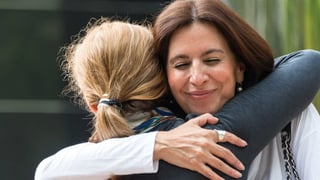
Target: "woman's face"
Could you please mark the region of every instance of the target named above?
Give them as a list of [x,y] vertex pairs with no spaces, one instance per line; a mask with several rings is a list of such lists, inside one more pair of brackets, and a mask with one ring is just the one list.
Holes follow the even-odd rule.
[[197,22],[177,30],[173,35],[170,41],[169,46],[167,69],[168,80],[171,91],[176,100],[186,113],[198,113],[200,114],[209,112],[213,113],[217,111],[229,100],[234,96],[236,83],[240,83],[243,81],[244,69],[244,65],[237,63],[233,54],[229,48],[225,40],[215,27],[207,24]]

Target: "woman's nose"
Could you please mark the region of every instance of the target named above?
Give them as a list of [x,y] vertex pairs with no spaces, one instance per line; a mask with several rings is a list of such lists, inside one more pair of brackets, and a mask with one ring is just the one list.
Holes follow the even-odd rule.
[[207,82],[209,78],[206,72],[205,68],[204,68],[200,66],[192,66],[190,72],[190,76],[189,80],[192,85],[196,86],[200,86]]

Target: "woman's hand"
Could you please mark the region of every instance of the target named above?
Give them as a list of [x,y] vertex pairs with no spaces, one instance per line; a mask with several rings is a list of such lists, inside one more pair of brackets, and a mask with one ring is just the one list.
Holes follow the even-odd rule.
[[228,142],[243,148],[248,144],[243,140],[231,133],[226,132],[224,138],[219,140],[217,131],[200,128],[207,123],[212,124],[216,124],[219,120],[210,114],[204,114],[192,119],[180,126],[172,130],[166,132],[162,131],[158,132],[156,139],[154,154],[154,160],[159,160],[161,159],[171,164],[198,172],[210,179],[223,179],[215,173],[210,167],[211,166],[232,177],[237,178],[241,177],[241,173],[222,161],[222,159],[239,170],[243,170],[244,166],[240,161],[231,151],[217,144],[217,142]]

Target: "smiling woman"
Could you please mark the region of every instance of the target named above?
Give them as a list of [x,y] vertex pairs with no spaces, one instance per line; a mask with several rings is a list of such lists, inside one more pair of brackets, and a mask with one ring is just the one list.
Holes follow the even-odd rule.
[[200,114],[208,112],[215,113],[231,98],[235,95],[236,84],[241,86],[244,74],[244,64],[236,60],[232,52],[223,37],[216,28],[210,25],[201,23],[195,23],[188,26],[180,28],[173,33],[169,44],[169,48],[167,69],[168,81],[171,91],[177,102],[186,113],[191,113],[191,112]]
[[[279,68],[273,68],[273,55],[271,47],[256,31],[220,0],[176,0],[166,6],[156,19],[153,27],[156,45],[161,63],[166,67],[168,80],[173,97],[184,112],[191,113],[217,112],[220,107],[229,109],[228,103],[238,97],[249,95],[243,99],[250,101],[244,105],[238,104],[238,111],[257,116],[251,120],[247,118],[232,122],[230,121],[224,124],[242,137],[249,140],[248,145],[242,152],[230,147],[233,153],[243,157],[242,153],[246,152],[250,157],[241,159],[248,165],[259,151],[251,151],[268,141],[265,137],[275,137],[254,161],[255,168],[249,170],[249,179],[283,179],[291,174],[282,165],[284,161],[281,148],[285,145],[280,143],[284,136],[280,137],[280,131],[285,124],[275,131],[278,122],[285,119],[281,117],[277,122],[273,121],[275,116],[275,112],[279,112],[280,104],[296,95],[279,100],[293,91],[291,88],[284,90],[284,88],[289,86],[293,77],[291,73],[302,72],[298,70],[289,70],[288,66],[281,66],[288,68],[287,72],[279,76],[271,82],[269,78],[281,70],[279,62],[283,57],[277,59],[274,65]],[[305,179],[312,179],[317,177],[317,170],[311,168],[315,166],[319,166],[318,162],[313,160],[319,158],[315,149],[312,142],[320,142],[320,116],[311,104],[301,113],[291,117],[292,121],[288,126],[296,131],[291,131],[293,135],[291,142],[297,145],[292,149],[297,158],[293,160],[297,162],[298,172]],[[173,177],[178,168],[174,170],[164,164],[158,173],[165,172]],[[264,88],[264,93],[250,91],[260,84],[267,81],[268,82]],[[310,131],[316,135],[310,139],[310,144],[301,143]],[[181,176],[184,178],[197,179],[190,171]],[[282,113],[292,114],[286,111],[288,106],[293,104],[287,101],[283,107]],[[267,108],[272,115],[268,114],[260,116],[261,108]],[[312,158],[305,159],[299,157],[306,153],[312,154]],[[243,85],[243,93],[236,92],[238,84]],[[210,52],[214,49],[219,49],[221,57],[215,53]],[[287,56],[293,60],[300,52]],[[283,81],[285,77],[291,77],[287,84]],[[267,101],[256,103],[259,99],[264,97]],[[271,95],[280,94],[285,95],[280,97],[270,96]],[[242,178],[247,180],[246,169]],[[221,117],[231,117],[235,112]],[[304,166],[306,161],[313,166]],[[306,76],[307,71],[298,77]],[[285,153],[291,149],[285,149]],[[280,167],[276,169],[272,167]]]

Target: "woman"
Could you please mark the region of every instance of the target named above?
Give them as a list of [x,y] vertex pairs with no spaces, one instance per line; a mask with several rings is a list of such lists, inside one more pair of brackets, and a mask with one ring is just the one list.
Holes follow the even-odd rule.
[[[227,103],[235,94],[239,86],[245,90],[239,96],[245,95],[246,90],[265,78],[272,70],[273,60],[271,49],[259,34],[255,31],[228,7],[218,0],[177,0],[167,6],[156,19],[154,26],[154,33],[156,45],[161,62],[166,69],[169,86],[173,96],[184,112],[201,114],[205,112],[216,112]],[[293,118],[292,132],[293,151],[297,156],[297,170],[304,179],[315,179],[317,175],[315,168],[320,165],[316,160],[320,158],[316,152],[320,151],[320,146],[312,146],[312,142],[320,142],[320,118],[315,108],[311,105],[301,114],[287,112],[281,119]],[[255,104],[259,108],[252,112],[253,108],[250,104],[245,111],[256,114],[259,119],[247,119],[243,121],[221,121],[220,125],[226,123],[227,130],[236,134],[248,141],[249,146],[242,150],[233,147],[229,147],[247,167],[260,150],[267,144],[267,139],[271,139],[290,121],[276,122],[272,120],[273,116],[259,116],[265,108],[265,104]],[[287,176],[283,160],[281,152],[280,134],[279,133],[260,155],[260,159],[256,159],[254,163],[260,172],[250,171],[250,179],[283,179]],[[288,72],[272,84],[262,93],[254,94],[250,92],[252,101],[257,101],[261,97],[272,97],[269,103],[276,101],[274,107],[268,108],[269,112],[278,110],[279,106],[285,106],[295,102],[296,98],[285,102],[275,98],[279,95],[272,96],[276,93],[288,83],[282,84],[282,79],[292,75],[294,79],[297,72]],[[169,169],[173,167],[160,165],[159,173],[164,172],[166,180],[172,177],[181,176],[181,171]],[[181,177],[185,179],[195,179],[199,177],[191,172],[187,175]],[[301,153],[313,154],[307,161],[302,158]],[[308,143],[299,144],[303,139],[309,139]],[[294,97],[289,92],[284,95]],[[246,178],[247,168],[242,178]],[[218,112],[215,116],[221,119]],[[311,131],[315,136],[309,136]],[[311,167],[304,164],[311,163]],[[277,73],[277,69],[271,74]],[[300,90],[308,87],[303,86]],[[304,125],[309,123],[313,126]],[[276,166],[281,168],[271,168]],[[168,171],[173,172],[169,175]],[[304,135],[302,137],[296,134]],[[260,136],[261,132],[265,132]]]
[[[277,94],[271,94],[267,97],[255,99],[254,101],[249,100],[247,105],[255,107],[262,102],[273,102],[270,97],[274,97],[285,102],[292,102],[288,98],[282,96],[287,94],[290,96],[294,95],[297,99],[297,100],[288,105],[281,104],[278,108],[287,109],[287,113],[275,112],[276,116],[274,118],[277,122],[281,120],[281,125],[277,124],[279,126],[285,125],[287,123],[282,121],[282,118],[286,118],[288,122],[292,115],[290,114],[297,114],[310,103],[315,94],[319,88],[319,84],[317,84],[319,79],[317,75],[318,69],[312,65],[309,64],[319,63],[309,59],[315,59],[319,54],[312,52],[301,52],[281,59],[284,64],[279,66],[282,68],[276,68],[276,71],[272,73],[263,81],[253,88],[249,89],[238,95],[230,101],[222,108],[222,113],[217,113],[221,123],[225,119],[231,122],[232,116],[239,116],[234,119],[243,122],[249,117],[243,118],[245,116],[252,116],[240,110],[233,113],[224,113],[232,107],[239,109],[245,109],[244,106],[240,106],[242,101],[246,102],[248,95],[252,97],[252,94],[263,94],[266,92],[260,87],[270,86],[269,82],[275,82],[277,78],[284,78],[279,83],[287,84],[288,80],[294,84],[283,88],[283,94],[279,93],[281,96]],[[78,177],[96,177],[105,178],[107,173],[124,174],[139,173],[146,172],[146,170],[139,169],[138,165],[143,166],[140,160],[135,169],[128,170],[120,169],[123,170],[121,173],[113,171],[104,167],[111,161],[106,161],[103,163],[97,163],[98,159],[103,160],[104,155],[108,154],[107,149],[103,155],[96,152],[101,152],[105,147],[103,144],[111,141],[107,140],[97,144],[84,144],[68,148],[61,151],[55,155],[47,159],[41,164],[40,171],[44,170],[55,172],[51,175],[59,176]],[[197,162],[197,164],[190,165],[189,169],[199,172],[208,177],[214,178],[215,177],[205,165],[206,164],[205,159],[213,159],[211,155],[209,158],[194,158]],[[282,75],[284,75],[288,69],[298,70],[305,73],[309,72],[316,75],[310,78],[293,76],[292,79]],[[171,147],[166,148],[166,153],[159,153],[165,156],[158,159],[163,159],[177,165],[177,159],[173,159],[170,155],[173,155],[174,149],[177,154],[177,148]],[[271,110],[258,112],[258,116],[254,116],[256,121],[271,113],[273,109],[272,104],[267,108],[268,105],[261,107],[261,110],[271,108]],[[167,135],[166,137],[170,137],[173,143],[177,140],[173,138],[176,133],[171,133],[169,136],[169,132],[159,132],[157,135],[155,144],[161,144],[161,140],[160,136]],[[132,148],[137,148],[143,143],[144,146],[153,148],[152,140],[150,137],[147,143],[143,142],[136,143],[136,147],[132,146]],[[291,88],[296,87],[298,91],[291,92],[287,92],[289,86]],[[304,85],[303,83],[313,84],[303,91]],[[205,146],[200,146],[200,152],[207,152]],[[181,136],[180,140],[182,141],[188,142],[189,139]],[[287,63],[286,60],[291,60],[288,58],[297,59],[290,63]],[[272,135],[267,134],[267,138],[271,139],[276,133]],[[91,155],[87,157],[86,161],[84,161],[87,154],[85,152],[90,152]],[[122,142],[127,142],[129,147],[129,140],[124,138]],[[302,59],[305,58],[309,61],[297,61],[298,59]],[[303,68],[299,67],[301,64],[306,65],[310,65]],[[60,161],[59,167],[57,167],[57,160],[63,160],[64,161]],[[274,131],[279,132],[282,127],[278,127],[278,131],[274,129],[271,133]],[[119,139],[111,139],[115,142],[120,142]],[[149,154],[146,154],[145,157],[153,157]],[[118,145],[126,146],[122,143],[118,143]],[[235,107],[231,104],[236,101]],[[202,169],[197,169],[199,163],[201,168]],[[148,133],[143,137],[146,138],[149,135]],[[72,155],[72,157],[69,157],[65,154]],[[177,132],[176,129],[170,132]],[[184,154],[189,154],[186,150]],[[181,160],[183,157],[178,155]],[[90,156],[96,156],[90,159]],[[91,167],[91,169],[87,169],[86,167]],[[267,129],[265,133],[269,133]],[[263,146],[259,142],[258,145]],[[75,151],[78,147],[79,151]],[[267,141],[261,143],[265,143],[269,142]],[[153,155],[156,157],[157,153]],[[156,168],[152,171],[155,172]],[[270,87],[271,89],[276,87]],[[82,175],[86,173],[86,176]],[[80,151],[79,149],[84,148]]]

